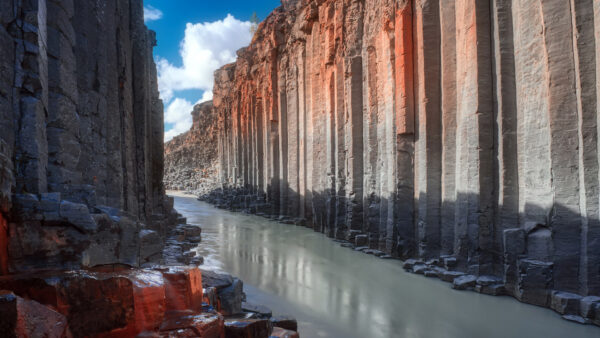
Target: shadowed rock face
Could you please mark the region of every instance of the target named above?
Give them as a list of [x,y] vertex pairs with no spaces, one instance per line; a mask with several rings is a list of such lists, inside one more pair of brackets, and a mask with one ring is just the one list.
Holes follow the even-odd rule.
[[451,260],[452,268],[474,275],[499,276],[509,293],[526,302],[550,306],[550,289],[585,295],[600,294],[600,246],[598,144],[598,112],[600,92],[600,4],[591,0],[570,6],[568,1],[486,1],[464,0],[442,2],[433,0],[313,1],[286,1],[261,24],[250,46],[239,51],[236,63],[225,66],[215,73],[214,106],[219,118],[219,179],[223,188],[207,198],[224,206],[303,219],[306,225],[335,238],[356,242],[396,257]]
[[192,112],[193,124],[189,131],[178,136],[165,144],[165,164],[164,183],[166,189],[191,191],[199,195],[205,194],[218,187],[217,172],[218,167],[217,154],[218,142],[217,115],[213,107],[212,100],[195,106]]
[[[33,1],[0,1],[0,273],[39,269],[68,269],[118,263],[135,266],[161,258],[161,250],[167,226],[176,220],[171,201],[165,195],[162,181],[163,169],[163,106],[158,96],[156,70],[152,55],[156,36],[143,25],[143,0],[110,1],[37,0]],[[141,236],[150,237],[149,232],[157,233],[159,249],[147,250],[142,247]]]

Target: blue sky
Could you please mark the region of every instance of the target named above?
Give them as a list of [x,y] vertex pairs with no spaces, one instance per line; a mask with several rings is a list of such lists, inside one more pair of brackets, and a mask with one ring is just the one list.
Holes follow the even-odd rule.
[[165,106],[165,140],[187,130],[191,124],[190,112],[196,102],[210,98],[212,83],[212,72],[224,64],[235,61],[235,50],[248,44],[251,38],[249,31],[249,19],[254,11],[262,21],[274,9],[280,5],[280,0],[218,0],[214,1],[196,0],[145,0],[146,23],[149,28],[156,31],[158,43],[154,50],[159,72],[159,87]]

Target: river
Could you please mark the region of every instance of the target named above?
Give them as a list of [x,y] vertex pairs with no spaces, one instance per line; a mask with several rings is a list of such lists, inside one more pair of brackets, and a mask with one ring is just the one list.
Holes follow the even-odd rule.
[[564,338],[569,337],[600,337],[600,328],[576,324],[563,320],[551,310],[521,303],[510,297],[494,297],[467,291],[457,291],[450,288],[450,284],[405,272],[399,260],[384,260],[342,247],[325,236],[303,227],[282,224],[257,216],[224,211],[190,197],[175,194],[175,208],[192,224],[202,226],[202,242],[197,251],[206,259],[204,268],[225,271],[243,279],[248,302],[266,305],[276,314],[290,314],[297,318],[301,338],[340,337],[348,338],[407,337],[491,338],[524,337]]

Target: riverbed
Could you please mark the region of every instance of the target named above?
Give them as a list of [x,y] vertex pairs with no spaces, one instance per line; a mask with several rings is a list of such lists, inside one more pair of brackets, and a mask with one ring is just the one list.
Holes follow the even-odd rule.
[[188,196],[175,193],[175,208],[192,224],[202,226],[202,242],[197,250],[205,259],[204,268],[225,271],[242,279],[248,302],[266,305],[276,314],[289,314],[297,318],[301,337],[306,338],[318,337],[363,338],[390,337],[447,337],[451,338],[564,337],[600,337],[600,327],[580,325],[563,320],[551,310],[521,303],[510,297],[494,297],[467,291],[453,291],[448,283],[405,272],[400,261],[382,259],[342,247],[322,234],[303,227],[278,223],[261,217],[222,210]]

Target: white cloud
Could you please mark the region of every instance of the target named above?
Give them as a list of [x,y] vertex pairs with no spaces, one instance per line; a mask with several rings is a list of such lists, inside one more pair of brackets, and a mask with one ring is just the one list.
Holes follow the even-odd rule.
[[163,13],[160,10],[148,5],[149,6],[144,6],[144,20],[145,22],[154,21],[161,19],[163,17]]
[[165,123],[173,124],[172,128],[165,132],[165,142],[169,141],[174,137],[189,130],[192,125],[193,121],[191,114],[193,107],[192,103],[184,99],[176,98],[169,104],[165,111]]
[[209,101],[213,99],[213,94],[212,90],[210,91],[205,91],[203,94],[202,98],[197,101],[196,104],[199,104],[204,102]]
[[174,66],[171,62],[162,58],[157,58],[159,88],[163,99],[168,102],[174,97],[176,91],[194,89],[212,93],[204,95],[212,95],[214,71],[226,64],[236,60],[236,50],[248,45],[252,37],[250,31],[251,23],[238,20],[228,13],[226,18],[218,21],[193,24],[187,23],[185,31],[185,36],[180,46],[180,53],[183,63],[181,67]]

